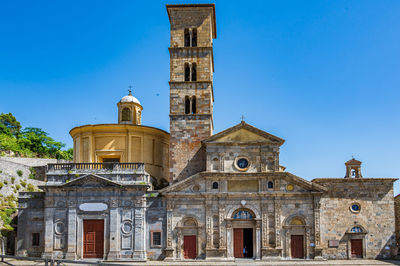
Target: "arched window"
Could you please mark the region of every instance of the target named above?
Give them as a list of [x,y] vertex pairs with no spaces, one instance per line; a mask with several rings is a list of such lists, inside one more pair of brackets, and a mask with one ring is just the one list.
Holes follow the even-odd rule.
[[190,36],[189,29],[186,28],[184,31],[184,46],[186,47],[190,47]]
[[131,121],[131,110],[128,108],[123,108],[122,113],[122,117],[121,121]]
[[196,63],[193,63],[192,66],[191,80],[193,81],[197,81],[197,74],[196,67]]
[[219,169],[219,162],[218,158],[214,158],[211,163],[211,170],[214,171],[218,171]]
[[356,177],[356,170],[355,169],[351,169],[351,175],[352,177]]
[[214,189],[218,189],[218,182],[213,182],[212,187]]
[[358,226],[355,226],[351,228],[350,232],[355,233],[362,233],[363,232],[362,228]]
[[190,112],[190,100],[188,96],[186,96],[185,99],[185,114],[189,114]]
[[234,219],[251,219],[255,218],[255,216],[250,210],[244,209],[240,209],[236,211],[235,211],[232,217]]
[[192,98],[192,114],[196,114],[196,98],[194,95]]
[[268,187],[268,189],[273,189],[274,185],[272,181],[269,181],[267,185]]
[[185,69],[185,81],[190,81],[190,67],[188,63],[185,63],[184,67]]
[[197,47],[197,29],[193,29],[192,32],[192,47]]

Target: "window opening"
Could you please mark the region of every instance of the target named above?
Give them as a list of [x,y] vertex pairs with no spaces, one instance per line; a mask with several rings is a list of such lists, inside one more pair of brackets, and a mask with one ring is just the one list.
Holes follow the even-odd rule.
[[122,113],[122,121],[130,121],[131,119],[130,120],[131,114],[131,110],[128,108],[123,108]]
[[189,114],[190,112],[190,100],[188,96],[186,96],[185,99],[185,114]]
[[213,182],[212,188],[214,189],[218,189],[218,182]]
[[196,98],[194,95],[192,98],[192,114],[196,114]]
[[189,29],[185,29],[184,32],[184,45],[185,47],[189,47],[190,45],[190,36]]
[[196,63],[193,63],[192,66],[192,70],[191,75],[192,81],[197,81],[197,76]]
[[197,29],[193,29],[192,32],[192,47],[197,47]]

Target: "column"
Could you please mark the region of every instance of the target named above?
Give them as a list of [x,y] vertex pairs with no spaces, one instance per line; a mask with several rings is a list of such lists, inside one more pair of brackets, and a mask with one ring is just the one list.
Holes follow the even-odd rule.
[[314,211],[314,239],[315,243],[314,252],[314,259],[322,259],[322,249],[320,241],[320,197],[318,196],[314,196],[313,201],[314,199],[314,205],[313,203]]
[[68,202],[68,240],[67,238],[68,245],[66,257],[66,259],[76,260],[77,258],[76,254],[77,236],[77,217],[76,202],[72,200]]
[[277,249],[281,249],[281,233],[280,235],[281,227],[281,223],[280,219],[281,213],[281,208],[280,204],[279,199],[275,199],[275,227],[276,247]]
[[134,245],[135,247],[133,252],[134,258],[142,260],[146,260],[147,258],[145,250],[146,244],[145,235],[144,231],[145,231],[145,211],[144,203],[145,205],[145,200],[143,197],[142,199],[137,201],[138,203],[135,208],[134,211],[134,217],[135,221],[134,222],[135,226],[134,235]]
[[108,259],[118,259],[120,254],[119,255],[120,247],[119,243],[120,237],[120,216],[118,210],[118,201],[116,200],[111,200],[110,202],[109,231],[109,248]]
[[261,222],[262,221],[258,220],[256,222],[256,250],[255,257],[256,255],[256,260],[260,260],[261,239]]
[[230,220],[226,220],[227,239],[227,258],[229,259],[233,259],[233,244],[232,227],[232,222]]
[[307,227],[305,229],[305,243],[306,247],[305,251],[306,251],[305,257],[306,259],[310,259],[310,252],[311,254],[310,249],[310,229],[311,228]]
[[170,203],[168,197],[167,200],[167,221],[166,244],[165,255],[167,259],[172,259],[174,250],[172,245],[173,237],[172,227],[173,211],[173,206],[171,202]]
[[206,200],[206,211],[205,209],[206,215],[206,249],[211,249],[213,245],[212,218],[212,201],[210,200]]
[[224,224],[225,212],[225,208],[222,206],[220,206],[219,211],[219,237],[220,237],[219,241],[219,245],[220,249],[225,249],[226,247],[226,232]]

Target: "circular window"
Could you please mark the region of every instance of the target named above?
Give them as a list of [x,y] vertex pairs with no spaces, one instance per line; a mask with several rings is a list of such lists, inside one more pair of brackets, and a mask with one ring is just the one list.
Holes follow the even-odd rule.
[[361,209],[361,207],[359,203],[354,203],[350,206],[350,210],[354,213],[359,213]]
[[286,187],[287,191],[293,191],[294,187],[292,184],[288,184]]
[[130,221],[126,221],[122,224],[122,228],[121,229],[124,234],[128,234],[132,232],[132,223]]
[[243,171],[249,170],[248,169],[250,164],[247,158],[241,157],[240,157],[235,160],[235,166],[238,170]]
[[198,185],[194,185],[192,189],[192,191],[197,192],[201,189],[200,188]]

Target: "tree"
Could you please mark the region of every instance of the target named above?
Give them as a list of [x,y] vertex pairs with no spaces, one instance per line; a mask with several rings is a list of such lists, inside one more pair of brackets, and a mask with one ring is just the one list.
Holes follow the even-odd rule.
[[[16,119],[11,112],[7,114],[1,113],[0,116],[0,123],[10,130],[11,134],[12,134],[17,137],[19,136],[21,128],[21,124]],[[1,129],[0,132],[1,133],[2,133]]]

